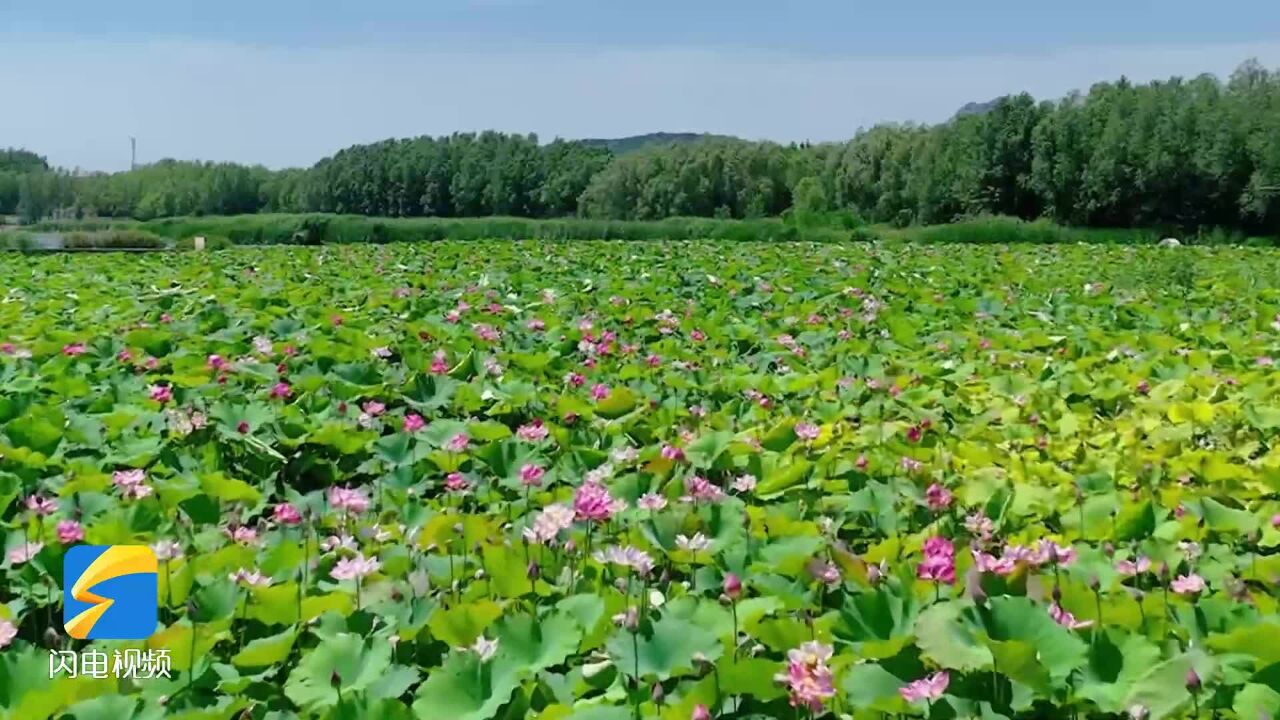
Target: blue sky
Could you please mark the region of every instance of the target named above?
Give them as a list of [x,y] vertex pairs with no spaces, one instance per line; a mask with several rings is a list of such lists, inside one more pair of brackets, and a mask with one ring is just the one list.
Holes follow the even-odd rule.
[[0,145],[29,146],[61,165],[110,170],[128,166],[128,136],[138,136],[140,161],[171,157],[259,162],[273,167],[305,165],[352,143],[384,138],[490,128],[556,137],[615,136],[660,130],[717,132],[784,141],[841,139],[879,121],[941,122],[966,102],[1024,90],[1046,99],[1124,74],[1138,80],[1211,72],[1224,76],[1248,56],[1280,68],[1280,4],[1270,0],[1148,0],[839,2],[835,0],[644,0],[367,0],[347,3],[317,0],[125,1],[0,0],[0,67],[6,67]]

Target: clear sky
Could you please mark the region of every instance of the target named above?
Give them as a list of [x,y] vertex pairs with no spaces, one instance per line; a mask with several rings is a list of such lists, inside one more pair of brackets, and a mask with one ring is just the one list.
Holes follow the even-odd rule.
[[274,167],[307,165],[349,144],[398,137],[487,129],[538,133],[540,137],[612,137],[656,131],[704,131],[783,141],[842,139],[880,121],[942,122],[964,103],[1025,90],[1046,99],[1124,74],[1137,81],[1208,72],[1224,77],[1247,57],[1280,68],[1280,3],[1275,0],[876,0],[368,0],[347,2],[334,0],[0,0],[0,146],[25,146],[64,166],[108,171],[128,167],[130,135],[138,137],[140,162],[166,157],[254,162]]

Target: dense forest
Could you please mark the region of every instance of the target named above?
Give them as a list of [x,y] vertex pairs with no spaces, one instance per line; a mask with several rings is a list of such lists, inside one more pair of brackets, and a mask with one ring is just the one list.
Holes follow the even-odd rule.
[[1038,102],[1024,93],[977,106],[940,125],[886,124],[862,131],[847,142],[791,145],[694,136],[616,153],[603,141],[539,141],[537,137],[491,132],[387,141],[345,149],[307,169],[273,170],[222,163],[162,161],[127,172],[83,175],[49,168],[42,158],[23,151],[0,152],[0,213],[35,219],[52,215],[149,218],[259,212],[329,212],[401,217],[506,215],[526,217],[582,216],[623,220],[691,216],[742,218],[848,210],[867,221],[898,224],[938,223],[985,214],[1051,218],[1063,224],[1120,227],[1218,228],[1271,234],[1280,230],[1280,74],[1248,61],[1226,81],[1210,76],[1137,84],[1121,79],[1057,101]]

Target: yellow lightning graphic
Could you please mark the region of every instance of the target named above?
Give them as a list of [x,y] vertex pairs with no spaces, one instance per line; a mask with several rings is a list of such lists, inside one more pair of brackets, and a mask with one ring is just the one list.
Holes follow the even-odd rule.
[[96,623],[114,603],[114,599],[102,597],[89,591],[101,582],[125,575],[141,573],[158,573],[158,565],[154,553],[147,546],[112,546],[95,559],[80,576],[72,587],[71,596],[79,602],[92,603],[93,607],[84,610],[65,624],[66,631],[72,638],[85,639]]

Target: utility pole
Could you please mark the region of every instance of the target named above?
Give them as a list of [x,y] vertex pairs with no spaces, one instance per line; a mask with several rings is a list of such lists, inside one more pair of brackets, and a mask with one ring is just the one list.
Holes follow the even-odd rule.
[[131,165],[130,169],[132,170],[136,169],[136,137],[130,136],[131,148]]

